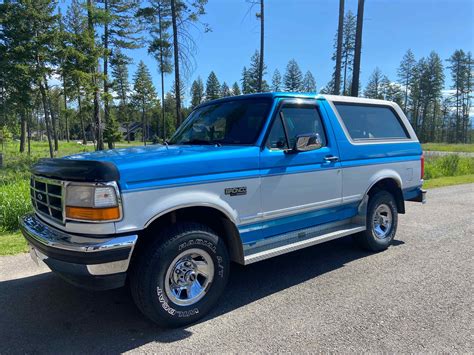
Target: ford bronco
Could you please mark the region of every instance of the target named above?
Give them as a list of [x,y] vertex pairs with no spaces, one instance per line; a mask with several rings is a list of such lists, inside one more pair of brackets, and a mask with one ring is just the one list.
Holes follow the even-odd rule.
[[397,104],[385,101],[347,97],[285,93],[265,93],[224,98],[204,103],[195,109],[166,144],[83,153],[63,158],[41,160],[32,168],[31,195],[34,212],[21,218],[21,229],[29,244],[32,258],[46,263],[50,269],[75,285],[95,289],[108,289],[129,285],[135,302],[144,314],[161,326],[180,326],[196,321],[214,307],[226,284],[230,261],[245,265],[352,234],[360,246],[375,252],[385,250],[395,237],[399,213],[405,213],[405,201],[425,202],[425,192],[422,188],[424,164],[421,146],[405,115]]

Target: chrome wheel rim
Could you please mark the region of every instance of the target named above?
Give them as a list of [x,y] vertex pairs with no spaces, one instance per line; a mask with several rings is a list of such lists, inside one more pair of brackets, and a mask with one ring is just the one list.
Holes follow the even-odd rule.
[[391,230],[393,219],[392,212],[389,206],[385,204],[380,204],[376,209],[374,214],[373,223],[373,230],[376,237],[380,239],[385,239],[389,234]]
[[203,298],[208,291],[214,277],[214,263],[210,255],[206,251],[199,249],[189,249],[179,254],[171,263],[167,270],[165,278],[165,291],[168,298],[177,305],[184,306],[188,306],[194,304]]

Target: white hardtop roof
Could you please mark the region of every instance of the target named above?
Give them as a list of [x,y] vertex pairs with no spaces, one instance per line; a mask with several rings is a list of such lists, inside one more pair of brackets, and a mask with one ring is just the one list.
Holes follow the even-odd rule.
[[390,101],[382,100],[378,99],[374,99],[355,97],[349,96],[331,95],[319,94],[321,95],[317,95],[317,97],[325,98],[327,100],[333,102],[337,102],[358,103],[368,104],[381,105],[387,105],[394,106],[395,103]]

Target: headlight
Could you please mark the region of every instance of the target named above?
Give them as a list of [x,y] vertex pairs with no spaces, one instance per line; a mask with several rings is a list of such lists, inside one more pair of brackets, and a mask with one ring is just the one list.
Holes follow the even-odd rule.
[[118,220],[121,216],[118,195],[118,190],[115,184],[98,185],[88,184],[71,184],[67,186],[66,195],[66,217],[70,219],[89,221],[105,221]]

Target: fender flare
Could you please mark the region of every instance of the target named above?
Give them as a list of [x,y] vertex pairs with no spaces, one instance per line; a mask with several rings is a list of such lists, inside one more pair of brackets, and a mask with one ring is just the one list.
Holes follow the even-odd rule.
[[[202,192],[178,192],[180,193],[173,194],[159,201],[159,205],[164,207],[146,222],[143,228],[147,228],[152,223],[164,215],[180,209],[192,207],[206,207],[213,208],[224,214],[235,226],[237,226],[238,216],[237,211],[230,206],[227,202],[221,199],[218,195]],[[175,201],[181,201],[178,203]]]

